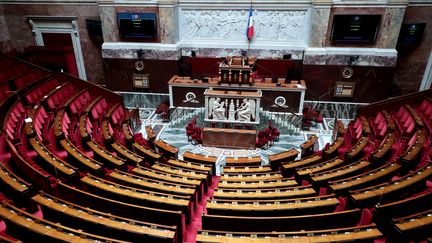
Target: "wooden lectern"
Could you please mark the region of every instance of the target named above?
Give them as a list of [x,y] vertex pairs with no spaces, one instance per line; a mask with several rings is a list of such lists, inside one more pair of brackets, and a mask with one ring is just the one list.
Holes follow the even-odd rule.
[[228,64],[222,63],[219,67],[220,83],[222,84],[237,85],[241,86],[243,84],[250,86],[252,85],[253,80],[251,77],[252,67],[245,63],[243,57],[233,57],[229,60]]

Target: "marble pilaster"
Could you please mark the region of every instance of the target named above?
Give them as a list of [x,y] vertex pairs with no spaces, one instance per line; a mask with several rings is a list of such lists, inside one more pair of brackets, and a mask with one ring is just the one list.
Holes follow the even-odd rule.
[[315,8],[312,9],[311,24],[311,29],[309,39],[309,46],[312,47],[322,47],[326,45],[326,40],[327,32],[329,24],[330,12],[330,5],[329,7]]
[[100,5],[99,7],[101,23],[102,25],[102,30],[104,42],[114,42],[119,41],[119,34],[117,25],[117,21],[116,10],[114,6]]
[[177,40],[176,35],[177,30],[176,22],[177,24],[176,17],[176,11],[174,7],[161,6],[159,9],[160,34],[159,32],[161,43],[167,43],[172,44],[176,43]]
[[0,52],[4,52],[8,51],[8,43],[10,40],[11,39],[10,36],[6,21],[3,11],[3,8],[0,4],[0,34],[1,32],[0,39]]
[[405,11],[405,7],[401,8],[387,8],[383,17],[382,23],[383,22],[380,41],[379,40],[378,47],[381,48],[395,48],[398,40],[399,33],[403,20]]

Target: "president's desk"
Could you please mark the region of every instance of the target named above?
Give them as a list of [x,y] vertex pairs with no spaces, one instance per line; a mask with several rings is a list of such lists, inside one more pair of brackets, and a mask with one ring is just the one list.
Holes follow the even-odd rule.
[[192,80],[188,77],[181,77],[174,75],[169,82],[170,104],[171,106],[182,107],[204,107],[205,104],[203,95],[206,89],[211,88],[222,90],[232,90],[253,91],[262,90],[262,96],[267,99],[261,102],[263,109],[280,112],[302,113],[303,103],[306,90],[304,79],[297,82],[284,83],[284,79],[279,80],[278,83],[272,83],[271,80],[267,79],[263,82],[260,80],[254,82],[252,86],[241,84],[225,85],[219,84],[220,78],[207,78],[205,83],[201,80]]

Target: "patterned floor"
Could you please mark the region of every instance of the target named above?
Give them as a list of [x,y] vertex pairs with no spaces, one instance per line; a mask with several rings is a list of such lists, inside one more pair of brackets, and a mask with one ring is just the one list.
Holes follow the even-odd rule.
[[[320,149],[324,147],[326,143],[331,143],[332,129],[333,129],[334,119],[330,118],[324,118],[323,124],[317,124],[308,131],[298,131],[292,135],[284,134],[280,135],[279,141],[275,142],[274,145],[265,150],[261,149],[250,150],[246,149],[232,149],[212,147],[207,147],[200,145],[192,145],[188,140],[185,134],[185,127],[188,121],[190,121],[194,115],[200,116],[200,110],[190,110],[188,114],[168,123],[162,121],[152,108],[142,108],[140,111],[140,115],[142,122],[142,128],[141,132],[145,136],[144,126],[151,125],[158,139],[161,139],[180,149],[179,156],[180,160],[184,151],[190,151],[194,153],[218,157],[217,175],[219,174],[224,164],[225,157],[244,157],[261,156],[263,161],[263,165],[268,163],[268,155],[279,153],[293,148],[300,151],[300,144],[306,141],[308,137],[314,134],[318,136],[319,138],[318,144]],[[350,119],[341,119],[345,124],[349,123]],[[280,124],[275,125],[281,130]]]

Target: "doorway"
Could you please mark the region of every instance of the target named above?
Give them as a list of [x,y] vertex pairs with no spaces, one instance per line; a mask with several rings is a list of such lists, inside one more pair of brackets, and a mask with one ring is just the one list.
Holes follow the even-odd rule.
[[37,47],[29,48],[40,63],[47,68],[54,71],[62,71],[86,80],[86,75],[77,24],[77,18],[75,17],[38,16],[28,16],[27,18],[32,28],[33,34],[34,32]]

